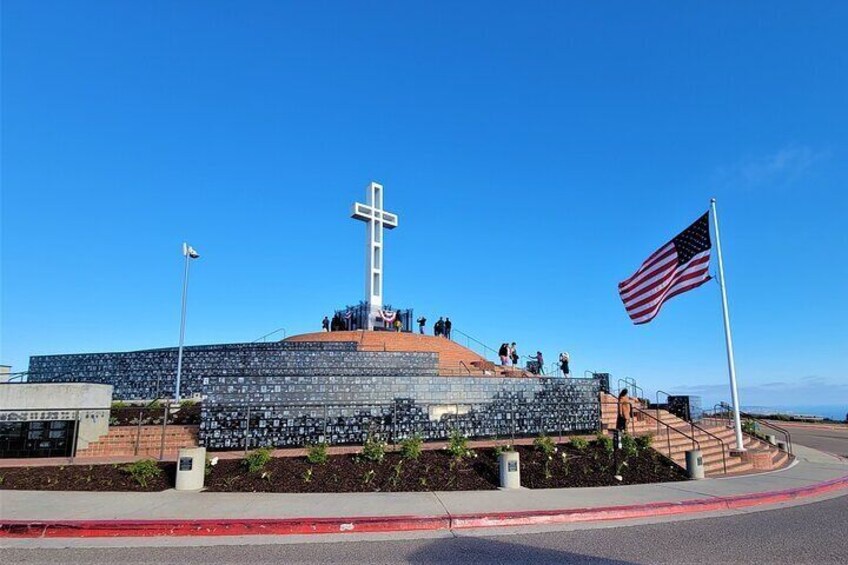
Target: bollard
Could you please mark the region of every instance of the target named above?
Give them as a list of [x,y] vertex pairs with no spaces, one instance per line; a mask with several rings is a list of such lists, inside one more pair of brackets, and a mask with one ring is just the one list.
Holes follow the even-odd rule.
[[776,444],[779,449],[783,451],[788,452],[787,445],[787,443],[783,441],[778,441]]
[[702,479],[705,477],[702,453],[700,450],[690,450],[685,452],[686,466],[687,475],[691,479]]
[[512,451],[505,451],[498,456],[499,465],[500,487],[504,489],[516,489],[521,488],[520,479],[520,465],[518,452]]
[[206,451],[205,447],[199,447],[197,448],[180,448],[178,456],[175,487],[176,491],[196,491],[200,490],[204,487],[206,458]]
[[766,441],[771,445],[777,445],[776,435],[766,435]]

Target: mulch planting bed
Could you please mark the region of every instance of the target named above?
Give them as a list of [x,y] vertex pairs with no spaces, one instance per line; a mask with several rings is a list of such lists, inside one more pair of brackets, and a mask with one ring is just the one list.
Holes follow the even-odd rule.
[[146,488],[134,480],[130,473],[124,470],[125,464],[107,465],[76,465],[45,467],[22,467],[0,468],[0,489],[17,490],[84,491],[122,491],[155,492],[172,488],[175,478],[175,463],[157,463],[162,472],[159,476],[148,479]]
[[[445,450],[424,450],[418,459],[405,459],[397,452],[387,453],[381,462],[369,461],[358,455],[334,455],[324,464],[310,464],[305,457],[272,458],[259,470],[250,472],[242,460],[221,458],[206,476],[206,490],[212,492],[285,492],[294,493],[447,491],[496,489],[498,485],[498,464],[496,450],[487,448],[475,450],[476,455],[456,460]],[[534,446],[516,446],[520,455],[522,486],[535,489],[542,488],[589,487],[687,480],[684,471],[651,449],[644,449],[626,458],[621,454],[619,459],[595,441],[580,450],[568,443],[556,445],[556,452],[547,455]],[[35,490],[122,491],[160,491],[174,486],[175,463],[159,463],[162,474],[149,480],[146,488],[139,485],[121,465],[80,465],[56,467],[0,468],[0,489]]]

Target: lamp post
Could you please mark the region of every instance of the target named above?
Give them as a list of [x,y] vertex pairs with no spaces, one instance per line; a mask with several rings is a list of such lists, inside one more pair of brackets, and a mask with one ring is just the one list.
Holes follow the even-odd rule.
[[187,291],[190,260],[199,258],[199,255],[191,246],[184,242],[183,245],[183,254],[185,259],[184,276],[182,299],[181,318],[177,369],[175,385],[175,402],[181,401],[181,376],[183,348],[185,329]]

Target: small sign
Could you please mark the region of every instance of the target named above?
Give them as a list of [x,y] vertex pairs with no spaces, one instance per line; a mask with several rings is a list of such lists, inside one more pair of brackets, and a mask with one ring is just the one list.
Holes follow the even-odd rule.
[[191,471],[193,467],[193,457],[180,457],[179,460],[179,471]]
[[508,461],[507,464],[507,471],[511,473],[512,472],[517,472],[518,470],[518,462],[516,461]]

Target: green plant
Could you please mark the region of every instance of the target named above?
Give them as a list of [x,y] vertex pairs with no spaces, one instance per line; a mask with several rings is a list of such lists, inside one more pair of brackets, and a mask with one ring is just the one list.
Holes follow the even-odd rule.
[[363,476],[363,484],[370,484],[374,478],[376,473],[373,469],[368,469]]
[[149,410],[157,410],[161,408],[162,404],[160,400],[156,399],[154,399],[145,407]]
[[179,406],[180,408],[184,408],[193,406],[198,403],[197,402],[196,400],[192,399],[184,399],[179,402]]
[[423,439],[417,434],[403,440],[400,445],[402,458],[411,460],[419,458],[422,452],[423,446]]
[[403,458],[391,467],[393,472],[390,481],[393,486],[397,486],[399,484],[402,472],[403,466]]
[[111,408],[114,409],[120,409],[124,408],[128,405],[122,401],[118,400],[119,401],[113,401],[111,404]]
[[5,476],[1,475],[0,476],[0,485],[2,485],[5,481]]
[[312,468],[307,468],[305,472],[303,473],[302,477],[304,482],[306,483],[310,483],[312,479],[313,475],[313,471]]
[[155,460],[151,459],[144,459],[122,466],[121,470],[131,475],[134,480],[142,487],[146,488],[149,480],[161,475],[162,471]]
[[581,437],[573,437],[570,442],[573,448],[579,451],[585,451],[588,446],[588,441]]
[[515,451],[514,447],[510,444],[503,445],[499,445],[494,448],[494,453],[497,458],[502,454],[506,452],[510,452]]
[[449,441],[447,449],[455,460],[460,460],[467,457],[473,456],[474,452],[468,446],[468,439],[458,430],[453,430],[450,435]]
[[645,450],[651,447],[653,441],[653,437],[651,434],[635,437],[636,445],[639,450]]
[[218,457],[212,457],[207,454],[205,461],[205,465],[204,472],[205,476],[209,476],[212,472],[212,468],[218,463]]
[[243,465],[247,466],[249,472],[256,472],[262,469],[270,461],[272,452],[271,448],[259,448],[252,451],[247,454],[242,461]]
[[543,434],[534,439],[533,445],[536,449],[540,451],[550,459],[557,450],[556,445],[552,438],[551,438]]
[[321,465],[326,464],[329,458],[327,450],[327,444],[323,442],[307,446],[306,450],[307,454],[306,457],[309,463],[314,464],[319,464]]
[[621,438],[621,447],[624,452],[626,457],[632,457],[638,455],[639,449],[636,439],[632,436],[625,434]]
[[757,431],[757,423],[753,420],[747,419],[742,422],[742,431],[747,434],[752,435],[756,435]]
[[614,450],[613,440],[612,438],[601,433],[599,433],[596,438],[596,443],[600,446],[608,453],[612,453]]
[[361,455],[366,460],[379,463],[382,462],[385,456],[386,442],[380,440],[370,433],[364,444]]

